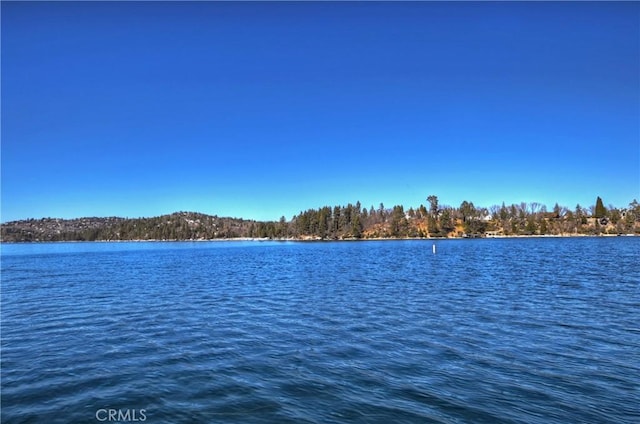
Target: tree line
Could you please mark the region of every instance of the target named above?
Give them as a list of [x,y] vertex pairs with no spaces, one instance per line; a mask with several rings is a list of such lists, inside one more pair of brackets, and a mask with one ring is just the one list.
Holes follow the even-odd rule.
[[571,209],[556,203],[550,210],[544,205],[538,202],[494,205],[488,208],[475,206],[473,202],[464,200],[458,207],[440,205],[437,195],[431,195],[427,197],[427,204],[406,210],[401,204],[386,209],[382,203],[378,208],[361,208],[359,202],[353,205],[331,207],[327,206],[302,212],[293,218],[288,228],[288,236],[318,238],[322,239],[408,237],[454,237],[496,235],[512,236],[521,235],[620,234],[640,233],[640,204],[634,199],[626,208],[604,207],[601,197],[597,197],[595,205],[587,208],[579,204]]
[[199,240],[245,238],[338,240],[345,239],[451,237],[475,237],[484,236],[602,234],[640,234],[640,204],[634,199],[626,208],[605,207],[601,198],[597,197],[595,204],[589,207],[577,206],[570,208],[556,204],[550,209],[538,202],[494,205],[488,208],[476,206],[473,202],[464,200],[458,207],[440,205],[437,195],[429,195],[424,204],[406,209],[401,205],[386,207],[382,202],[377,206],[363,207],[360,202],[334,206],[324,206],[303,211],[288,220],[283,216],[277,221],[260,221],[221,217],[191,212],[182,212],[150,218],[81,218],[69,220],[47,218],[16,221],[2,224],[0,234],[4,242],[19,241],[176,240]]

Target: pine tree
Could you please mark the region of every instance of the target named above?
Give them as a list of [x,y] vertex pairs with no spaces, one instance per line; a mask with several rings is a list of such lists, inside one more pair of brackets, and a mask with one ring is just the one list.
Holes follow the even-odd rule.
[[451,213],[449,209],[445,209],[442,213],[440,222],[441,224],[441,229],[442,235],[445,235],[455,229],[455,226],[452,220],[452,218]]
[[438,200],[437,196],[433,195],[431,195],[427,197],[427,201],[429,202],[430,206],[430,212],[433,218],[437,219],[438,211]]
[[361,238],[362,236],[362,231],[363,227],[360,219],[360,215],[355,215],[352,226],[352,233],[353,237],[357,238]]
[[604,218],[606,215],[606,210],[603,204],[603,203],[602,199],[598,196],[596,201],[594,217],[597,218]]

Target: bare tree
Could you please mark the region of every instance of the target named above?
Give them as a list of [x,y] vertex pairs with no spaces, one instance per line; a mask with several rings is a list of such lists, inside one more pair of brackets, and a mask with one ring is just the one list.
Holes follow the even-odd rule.
[[530,214],[535,215],[540,211],[542,204],[537,202],[530,202],[529,204],[529,208]]
[[523,220],[526,218],[527,212],[527,203],[522,201],[518,207],[518,217]]
[[492,219],[496,220],[499,219],[499,218],[501,207],[500,205],[493,205],[489,207],[489,209]]

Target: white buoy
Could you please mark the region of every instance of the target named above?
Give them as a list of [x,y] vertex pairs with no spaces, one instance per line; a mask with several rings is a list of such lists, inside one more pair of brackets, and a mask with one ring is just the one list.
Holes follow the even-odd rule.
[[436,246],[434,243],[432,246],[432,250],[433,254],[436,254]]

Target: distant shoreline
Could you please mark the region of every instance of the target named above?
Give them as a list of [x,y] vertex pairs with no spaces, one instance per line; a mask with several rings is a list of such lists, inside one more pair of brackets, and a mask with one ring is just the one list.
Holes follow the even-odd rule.
[[455,238],[573,237],[594,236],[616,236],[624,234],[640,234],[640,205],[635,200],[625,209],[605,208],[599,196],[594,207],[588,210],[577,205],[575,211],[555,205],[551,213],[537,203],[494,206],[490,209],[475,207],[472,203],[464,201],[459,208],[438,205],[437,196],[428,196],[429,208],[423,205],[405,210],[401,204],[388,209],[381,204],[378,209],[362,207],[360,203],[306,210],[288,220],[284,216],[278,221],[257,221],[191,212],[180,212],[148,218],[90,217],[71,219],[44,218],[8,222],[0,225],[0,239],[7,242],[77,241],[164,241],[249,240],[311,241],[316,240],[433,240]]
[[0,240],[0,245],[19,244],[48,244],[53,243],[57,244],[72,243],[160,243],[173,243],[188,242],[192,243],[215,242],[301,242],[305,243],[312,242],[356,242],[379,241],[432,241],[484,239],[510,239],[533,238],[600,238],[604,237],[608,238],[617,237],[640,237],[640,234],[565,234],[561,235],[504,235],[488,236],[466,237],[389,237],[367,238],[350,238],[332,239],[310,238],[249,238],[245,237],[231,238],[203,239],[143,239],[121,240],[94,240],[90,241],[80,240],[69,240],[49,241],[45,240],[27,241],[4,241]]

